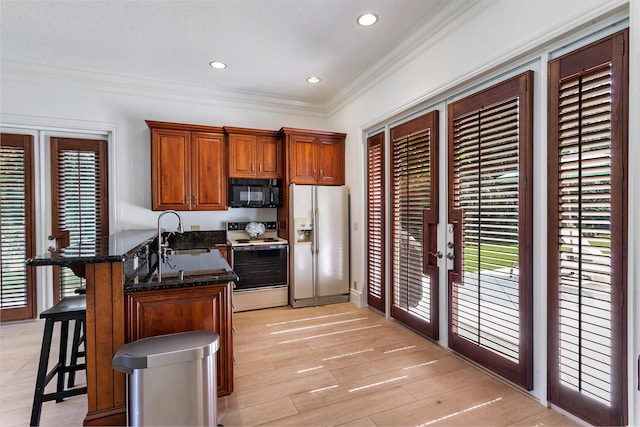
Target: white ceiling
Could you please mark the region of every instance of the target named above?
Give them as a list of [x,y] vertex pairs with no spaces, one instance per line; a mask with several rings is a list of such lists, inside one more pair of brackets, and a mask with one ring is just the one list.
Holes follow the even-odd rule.
[[[350,87],[361,85],[373,72],[392,65],[399,56],[390,54],[403,46],[404,53],[440,30],[455,16],[476,1],[458,0],[319,0],[101,1],[28,1],[0,0],[0,57],[3,62],[41,64],[43,71],[50,67],[105,73],[109,75],[150,79],[156,82],[168,82],[223,89],[241,96],[260,95],[300,102],[324,104],[334,99]],[[356,24],[356,17],[365,11],[374,12],[381,18],[374,27],[362,28]],[[212,60],[221,60],[229,65],[226,70],[214,70],[207,64]],[[321,84],[311,85],[304,80],[311,75],[321,76]]]

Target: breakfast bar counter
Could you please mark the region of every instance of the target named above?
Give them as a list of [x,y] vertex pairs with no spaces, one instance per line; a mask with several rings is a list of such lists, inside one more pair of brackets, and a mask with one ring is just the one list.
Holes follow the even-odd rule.
[[75,274],[86,279],[86,349],[88,413],[84,421],[84,425],[126,425],[125,375],[112,369],[112,358],[123,344],[147,337],[191,330],[211,330],[220,334],[220,349],[216,354],[219,396],[230,394],[233,389],[232,314],[232,286],[237,277],[217,248],[226,244],[226,238],[218,232],[209,232],[203,240],[200,235],[184,234],[173,250],[167,250],[164,259],[157,254],[157,230],[129,230],[92,242],[87,242],[26,260],[28,266],[60,265],[71,268]]

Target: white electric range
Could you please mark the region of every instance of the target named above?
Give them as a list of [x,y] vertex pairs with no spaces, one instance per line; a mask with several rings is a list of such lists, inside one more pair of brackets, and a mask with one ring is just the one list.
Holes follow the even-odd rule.
[[234,285],[233,300],[234,311],[243,311],[288,305],[288,241],[277,236],[277,222],[263,222],[265,230],[263,234],[255,238],[251,238],[245,229],[249,222],[228,222],[227,227],[227,239],[231,246],[231,266],[239,279]]

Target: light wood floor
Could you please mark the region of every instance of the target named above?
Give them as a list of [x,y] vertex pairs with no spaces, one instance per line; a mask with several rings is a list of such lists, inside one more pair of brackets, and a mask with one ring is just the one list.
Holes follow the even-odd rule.
[[[234,350],[236,361],[234,394],[218,400],[218,421],[227,427],[263,425],[286,426],[428,426],[433,425],[462,426],[575,426],[570,420],[469,364],[448,351],[374,312],[347,303],[299,309],[279,308],[234,314],[235,337]],[[1,326],[0,340],[0,425],[28,425],[43,323],[36,321]],[[80,426],[86,411],[86,397],[79,396],[60,403],[48,402],[43,405],[41,426]]]

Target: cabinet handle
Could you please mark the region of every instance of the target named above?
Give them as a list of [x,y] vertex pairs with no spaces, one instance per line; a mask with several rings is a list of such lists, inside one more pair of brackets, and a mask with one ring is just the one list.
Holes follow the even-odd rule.
[[187,205],[188,205],[189,201],[189,200],[188,196],[185,196],[184,199],[184,204]]
[[316,170],[314,167],[313,172],[313,176],[315,179],[316,175]]
[[192,197],[192,202],[193,204],[197,204],[197,196],[195,195],[193,196]]
[[323,176],[323,169],[320,169],[320,177],[322,180]]
[[251,172],[255,172],[255,168],[253,163],[252,162],[251,168]]
[[263,166],[261,163],[259,166],[259,172],[262,173],[263,171]]

